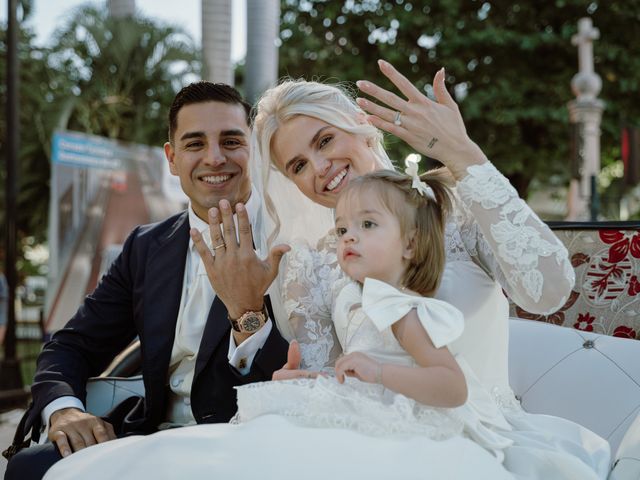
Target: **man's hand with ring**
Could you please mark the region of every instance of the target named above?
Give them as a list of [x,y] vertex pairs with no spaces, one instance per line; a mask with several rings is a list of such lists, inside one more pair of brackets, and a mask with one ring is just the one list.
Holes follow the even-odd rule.
[[[196,229],[191,229],[191,236],[204,264],[209,279],[214,290],[226,306],[230,318],[238,318],[247,311],[259,311],[263,308],[264,296],[268,288],[277,275],[281,258],[291,248],[286,245],[277,245],[271,249],[267,258],[261,261],[254,250],[251,226],[246,208],[243,203],[238,203],[235,208],[239,232],[236,236],[236,227],[231,206],[227,200],[220,200],[219,209],[214,207],[209,210],[209,227],[212,243],[215,247],[215,256],[211,252]],[[243,338],[234,332],[235,340],[241,342]]]
[[50,420],[50,425],[48,437],[57,447],[63,457],[69,456],[73,452],[80,450],[89,446],[115,439],[116,435],[111,424],[98,417],[74,408],[67,408],[56,411],[52,414]]

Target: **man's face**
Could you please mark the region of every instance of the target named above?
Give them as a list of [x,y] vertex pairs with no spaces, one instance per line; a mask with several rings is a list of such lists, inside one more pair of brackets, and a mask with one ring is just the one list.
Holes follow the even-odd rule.
[[211,207],[218,206],[220,199],[227,199],[232,206],[239,202],[246,202],[251,192],[251,185],[249,175],[249,129],[244,108],[238,104],[230,104],[214,101],[186,105],[178,111],[173,144],[166,143],[164,147],[171,173],[179,177],[182,189],[190,199],[193,210],[202,219],[207,221],[207,212]]

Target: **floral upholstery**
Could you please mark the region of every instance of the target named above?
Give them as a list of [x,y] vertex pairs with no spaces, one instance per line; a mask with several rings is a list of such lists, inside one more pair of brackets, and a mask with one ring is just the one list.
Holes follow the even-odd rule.
[[565,221],[549,225],[568,249],[571,262],[575,270],[576,284],[567,302],[558,311],[545,315],[530,313],[511,303],[511,316],[520,318],[540,321],[591,332],[626,338],[640,339],[640,223],[610,223],[572,224]]

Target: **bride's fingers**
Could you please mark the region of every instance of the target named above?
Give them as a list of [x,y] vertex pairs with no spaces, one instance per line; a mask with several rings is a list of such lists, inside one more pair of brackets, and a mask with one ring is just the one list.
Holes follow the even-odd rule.
[[398,110],[402,111],[406,106],[407,102],[394,93],[384,89],[369,81],[360,80],[355,83],[362,92],[378,100],[394,110]]
[[378,60],[378,64],[381,71],[409,100],[416,102],[423,101],[428,98],[420,92],[410,81],[389,63],[383,60]]
[[434,95],[437,102],[440,104],[448,106],[452,108],[457,108],[457,104],[447,89],[445,83],[445,71],[444,67],[438,71],[434,77],[433,84]]
[[384,120],[391,123],[395,120],[396,115],[399,110],[392,110],[388,108],[383,107],[375,103],[363,98],[357,98],[356,100],[359,106],[368,113]]
[[366,120],[372,125],[377,128],[393,135],[406,141],[405,137],[407,132],[402,126],[398,126],[391,122],[386,121],[377,116],[373,115],[367,115]]

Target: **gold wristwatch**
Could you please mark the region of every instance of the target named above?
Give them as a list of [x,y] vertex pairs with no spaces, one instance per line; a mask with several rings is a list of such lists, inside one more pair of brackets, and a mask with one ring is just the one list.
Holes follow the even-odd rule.
[[252,334],[259,330],[266,322],[268,318],[268,313],[265,305],[261,311],[248,311],[243,314],[237,319],[233,319],[228,316],[232,328],[235,332]]

